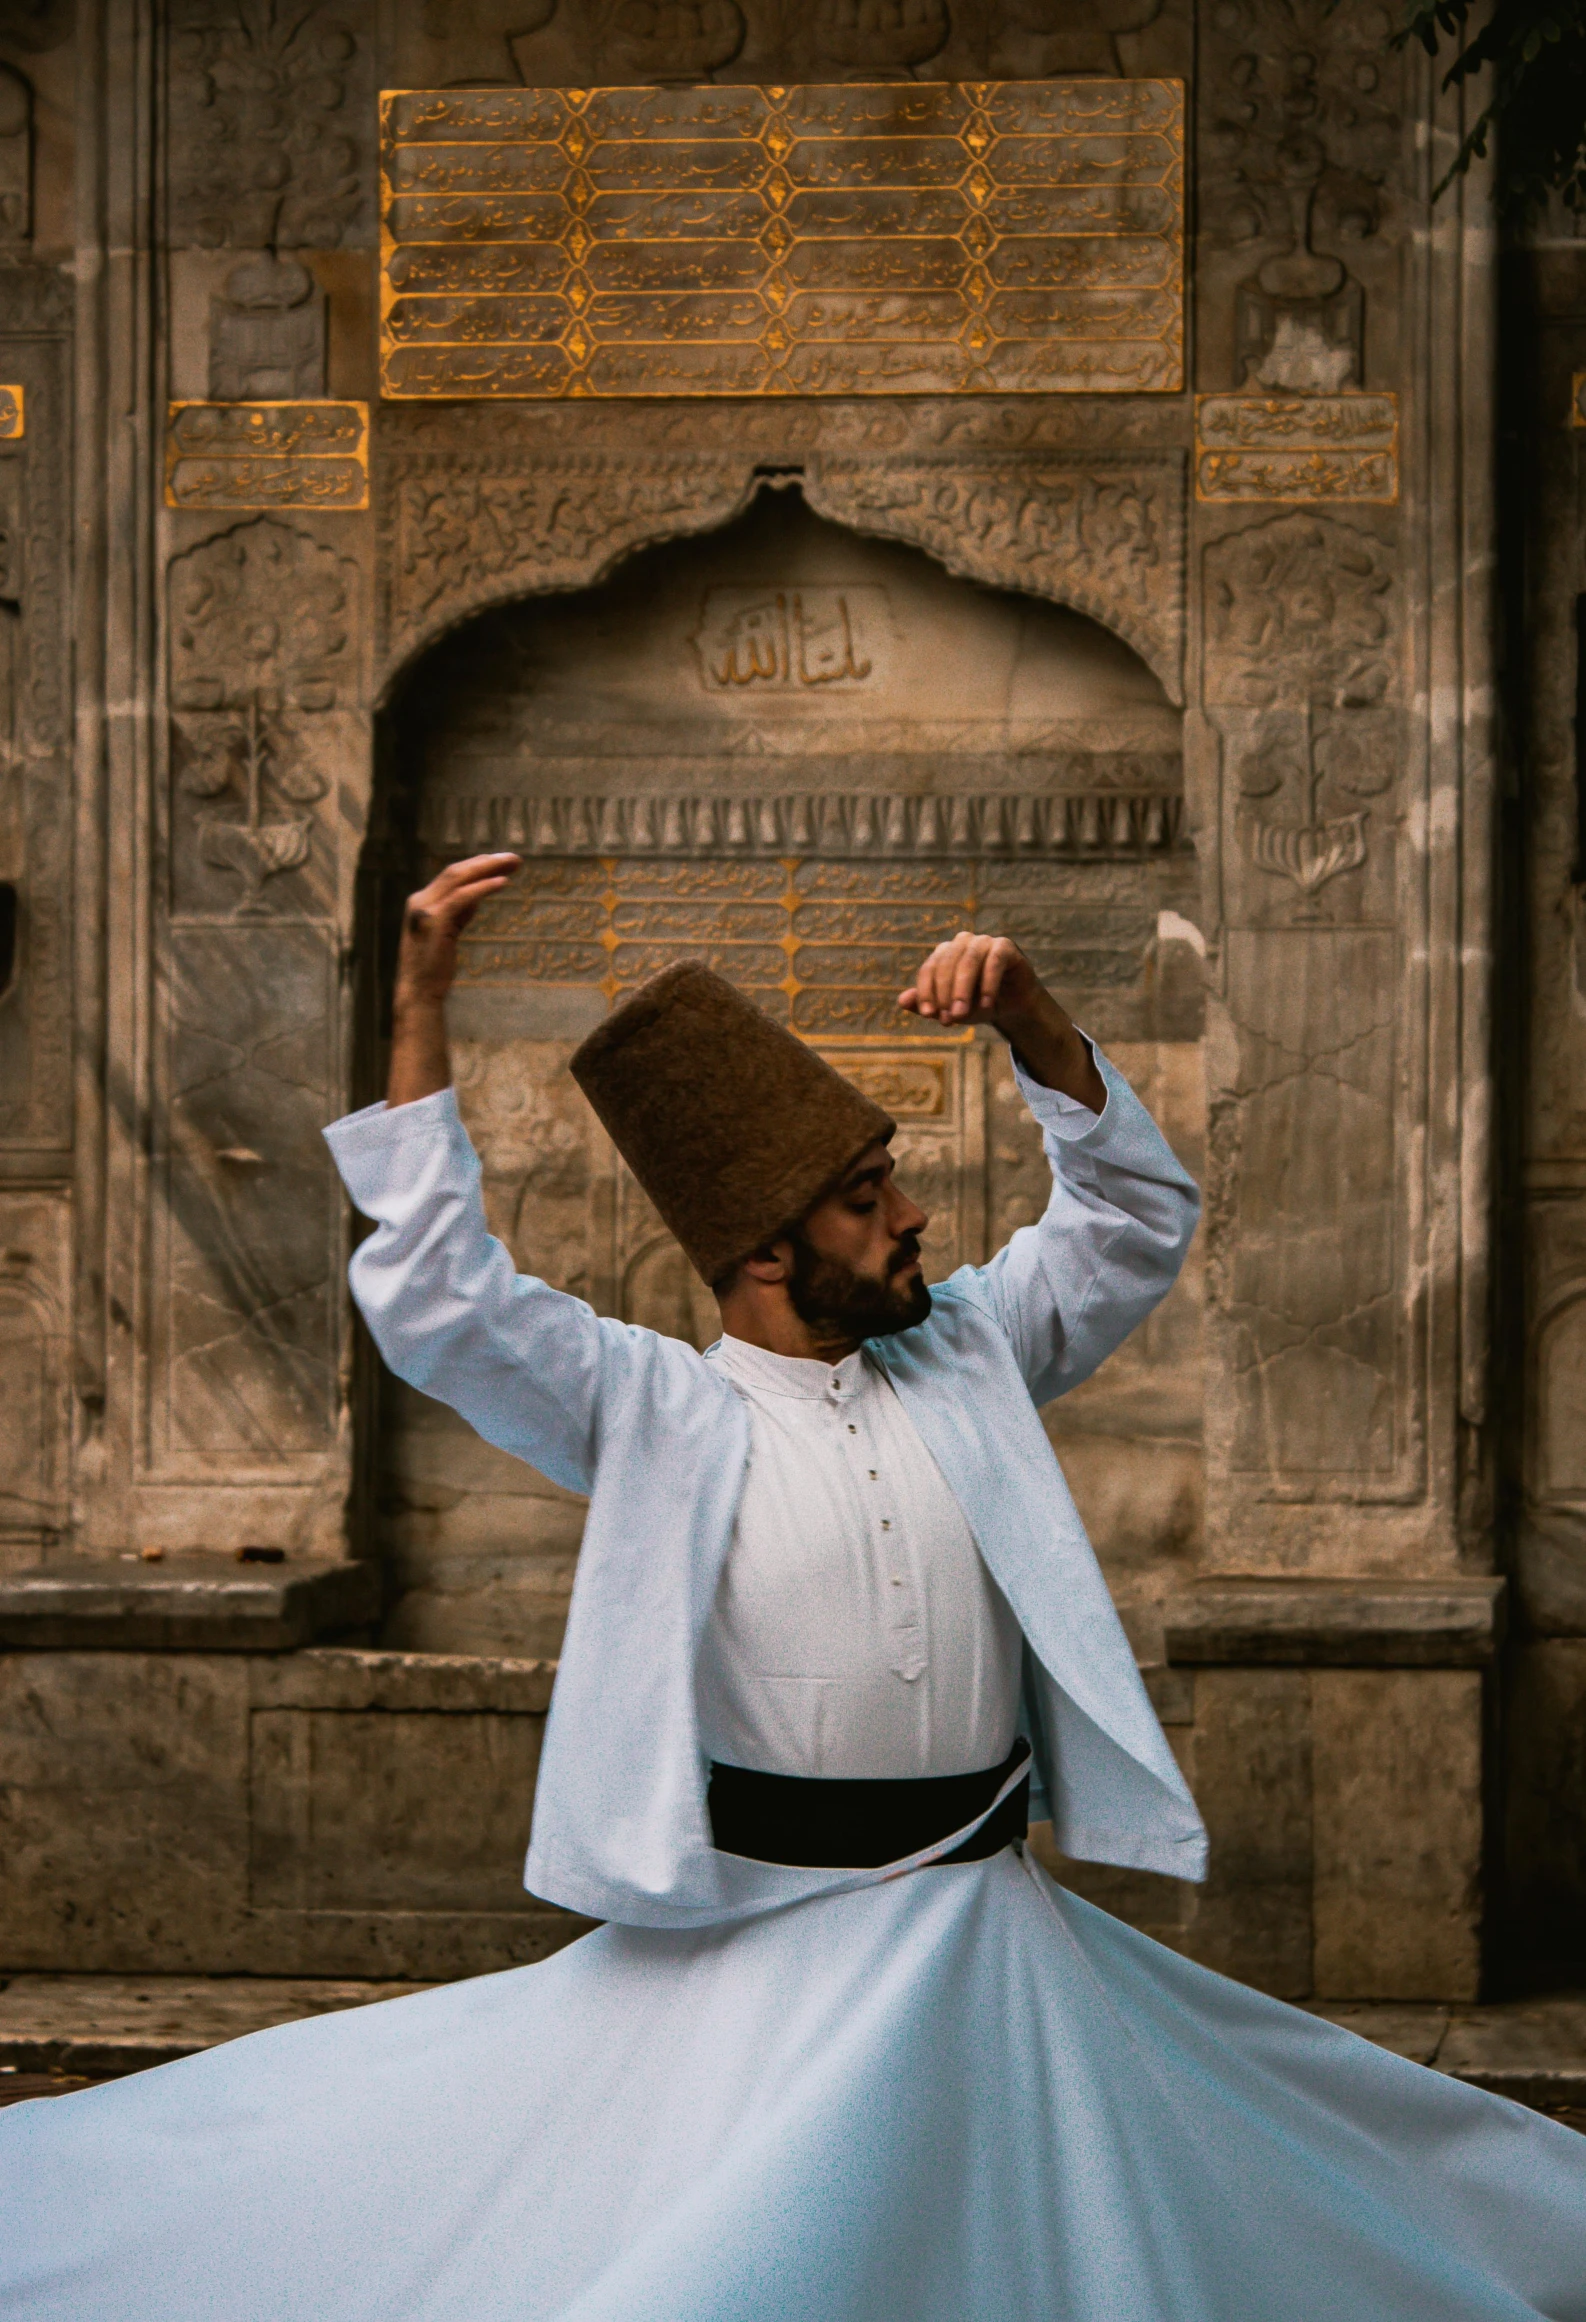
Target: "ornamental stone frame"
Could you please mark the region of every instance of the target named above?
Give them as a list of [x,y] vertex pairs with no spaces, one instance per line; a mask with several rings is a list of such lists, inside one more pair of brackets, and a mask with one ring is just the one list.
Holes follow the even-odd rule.
[[[0,1032],[43,1060],[33,1126],[0,1112],[0,1372],[52,1426],[41,1465],[4,1446],[0,1489],[0,1784],[28,1801],[23,1869],[0,1906],[0,1966],[431,1975],[533,1954],[574,1929],[479,1876],[456,1905],[402,1876],[369,1830],[346,1861],[293,1868],[292,1847],[383,1767],[422,1820],[438,1811],[422,1739],[444,1732],[456,1781],[496,1762],[527,1792],[549,1676],[478,1640],[457,1656],[397,1649],[360,1561],[373,1544],[374,1395],[342,1289],[349,1224],[317,1131],[371,1089],[371,921],[401,691],[429,656],[495,609],[595,589],[643,550],[706,538],[778,487],[857,539],[911,548],[966,584],[1072,610],[1130,647],[1182,735],[1182,823],[1199,889],[1158,914],[1152,972],[1187,998],[1125,1059],[1204,1177],[1206,1225],[1183,1309],[1051,1425],[1214,1833],[1208,1888],[1074,1870],[1085,1890],[1201,1958],[1295,1996],[1464,1998],[1480,1973],[1486,1715],[1498,1626],[1487,1396],[1492,836],[1489,459],[1492,253],[1476,187],[1427,203],[1459,119],[1418,59],[1386,54],[1373,0],[1165,0],[1046,38],[992,0],[942,0],[933,51],[779,52],[772,10],[744,0],[723,53],[635,57],[636,81],[1124,72],[1190,80],[1200,241],[1190,253],[1190,386],[1183,395],[982,395],[735,402],[380,404],[373,375],[374,89],[481,76],[568,82],[596,12],[328,4],[308,12],[267,69],[318,109],[310,142],[229,118],[225,56],[248,35],[250,0],[83,0],[76,31],[13,65],[79,125],[76,158],[41,144],[30,244],[0,265],[0,378],[26,384],[25,433],[0,445],[0,525],[23,559],[0,584],[0,685],[8,674],[0,874],[26,905]],[[166,408],[209,396],[209,316],[247,253],[291,251],[327,305],[325,396],[370,407],[368,507],[306,503],[289,477],[269,508],[164,503]],[[1342,400],[1397,398],[1397,500],[1195,498],[1196,394]],[[115,1861],[60,1836],[108,1765],[135,1796]],[[985,1150],[1004,1153],[994,1227],[1015,1219],[1029,1169],[995,1074],[980,1079]],[[51,1756],[51,1707],[83,1702],[106,1635],[126,1649],[79,1761]],[[127,1745],[152,1736],[203,1779],[200,1845],[173,1851],[180,1784]],[[1314,100],[1315,168],[1297,191],[1273,159],[1296,78]],[[76,634],[71,736],[43,615]],[[534,1520],[570,1567],[578,1510],[549,1500]],[[160,155],[162,240],[150,241],[147,154]],[[527,1825],[525,1794],[496,1801],[497,1837]],[[280,1553],[280,1575],[237,1566],[239,1551]],[[59,918],[69,848],[78,919]],[[1579,1337],[1566,1301],[1539,1328]]]

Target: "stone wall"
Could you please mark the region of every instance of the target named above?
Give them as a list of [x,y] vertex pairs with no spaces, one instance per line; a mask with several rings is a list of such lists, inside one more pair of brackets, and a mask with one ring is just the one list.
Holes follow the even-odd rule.
[[[0,1556],[18,1701],[0,1767],[27,1833],[30,1900],[0,1915],[0,1964],[167,1964],[54,1842],[117,1753],[197,1752],[217,1786],[215,1871],[181,1899],[183,1965],[418,1973],[524,1954],[493,1897],[533,1786],[510,1664],[552,1652],[577,1550],[578,1507],[376,1379],[342,1288],[349,1225],[318,1129],[379,1086],[381,973],[393,902],[413,865],[487,835],[522,836],[540,873],[461,1007],[462,1081],[509,1238],[622,1310],[692,1333],[708,1318],[557,1075],[602,986],[577,950],[685,946],[676,881],[587,890],[591,863],[705,866],[720,908],[786,911],[791,942],[839,887],[857,968],[812,1038],[880,1042],[867,1068],[916,1075],[908,1151],[938,1197],[942,1263],[993,1243],[1039,1192],[995,1052],[909,1048],[874,1015],[899,953],[962,902],[1026,928],[1207,1186],[1207,1224],[1175,1300],[1051,1425],[1217,1840],[1203,1895],[1075,1873],[1164,1937],[1287,1993],[1459,1998],[1480,1973],[1495,1598],[1491,1371],[1491,233],[1477,186],[1428,202],[1460,124],[1377,0],[1146,0],[1054,10],[957,0],[868,19],[733,0],[707,10],[325,4],[282,18],[240,0],[83,0],[0,35],[0,389],[0,650]],[[443,402],[379,399],[376,89],[587,82],[641,85],[1159,75],[1189,85],[1188,377],[1182,391]],[[367,1683],[431,1707],[360,1709],[315,1651],[205,1652],[241,1554],[313,1575],[351,1556],[376,1566],[378,1600],[334,1609]],[[637,670],[636,574],[684,574],[695,659],[596,733],[543,688],[547,658],[623,603]],[[780,699],[726,718],[738,597],[798,573],[820,717]],[[898,694],[864,733],[887,654],[989,651],[1013,634],[1052,697],[1026,713]],[[1575,1489],[1567,1249],[1544,1296],[1551,1539]],[[467,1787],[488,1795],[450,1904],[382,1850]],[[134,1647],[144,1559],[180,1560],[192,1583],[181,1648]],[[331,1813],[347,1821],[346,1893],[311,1835]],[[376,1832],[348,1802],[383,1785],[407,1805]],[[82,1591],[82,1615],[41,1611],[35,1574]],[[760,541],[743,573],[708,570],[713,542]],[[497,730],[444,714],[448,670]],[[909,620],[864,642],[886,590]],[[433,1753],[401,1717],[452,1719]],[[112,1598],[127,1657],[101,1660]]]
[[1505,1467],[1515,1513],[1513,1559],[1517,1620],[1507,1691],[1505,1858],[1507,1935],[1516,1973],[1532,1984],[1569,1976],[1586,1939],[1586,1527],[1586,975],[1583,965],[1586,780],[1586,447],[1586,247],[1574,220],[1561,212],[1539,219],[1505,262],[1507,364],[1504,381],[1506,650],[1512,779],[1509,818],[1512,946],[1504,989],[1506,1019],[1525,1030],[1508,1052],[1503,1086],[1507,1188],[1519,1231],[1504,1251],[1502,1326],[1507,1377]]

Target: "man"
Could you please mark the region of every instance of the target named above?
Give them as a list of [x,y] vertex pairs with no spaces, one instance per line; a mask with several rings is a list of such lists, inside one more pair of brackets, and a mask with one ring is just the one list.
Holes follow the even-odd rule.
[[[1195,1878],[1203,1860],[1202,1827],[1153,1712],[1035,1408],[1084,1378],[1169,1287],[1196,1221],[1195,1189],[1120,1076],[1102,1064],[1011,942],[966,932],[934,951],[899,1005],[944,1024],[990,1023],[1013,1044],[1018,1084],[1042,1124],[1057,1174],[1047,1215],[991,1261],[928,1293],[917,1267],[922,1216],[892,1174],[883,1112],[708,970],[674,967],[618,1008],[573,1057],[574,1075],[722,1307],[724,1360],[596,1316],[582,1304],[518,1276],[482,1226],[475,1165],[451,1095],[444,1012],[462,927],[517,866],[507,854],[452,865],[408,905],[396,979],[388,1101],[329,1132],[354,1200],[380,1223],[352,1261],[354,1292],[386,1360],[408,1382],[453,1404],[486,1438],[592,1498],[539,1780],[527,1882],[534,1893],[598,1917],[649,1926],[708,1925],[827,1889],[917,1851],[901,1843],[866,1864],[716,1846],[706,1791],[728,1754],[705,1746],[730,1712],[736,1597],[752,1584],[768,1620],[766,1564],[795,1572],[813,1543],[781,1540],[728,1557],[743,1496],[774,1461],[742,1348],[829,1366],[826,1396],[863,1403],[830,1438],[831,1456],[882,1429],[903,1489],[923,1474],[929,1505],[912,1511],[958,1579],[935,1589],[939,1628],[965,1588],[982,1591],[985,1622],[956,1638],[952,1674],[902,1680],[928,1733],[912,1753],[894,1730],[877,1762],[874,1717],[903,1721],[881,1678],[894,1676],[870,1582],[928,1623],[929,1572],[852,1573],[840,1605],[829,1583],[850,1547],[828,1541],[826,1599],[851,1626],[839,1668],[790,1667],[797,1654],[839,1655],[836,1636],[753,1640],[760,1668],[753,1737],[801,1723],[793,1757],[736,1772],[928,1778],[999,1774],[1015,1734],[979,1766],[956,1762],[933,1735],[931,1699],[1004,1680],[999,1705],[1032,1745],[1034,1783],[1068,1852]],[[836,1480],[827,1490],[827,1528],[864,1527]],[[782,1588],[775,1618],[794,1622],[800,1588]],[[779,1528],[775,1509],[750,1525],[757,1543]]]
[[353,1258],[354,1290],[388,1363],[591,1502],[537,1789],[527,1884],[610,1923],[539,1965],[268,2033],[108,2088],[0,2114],[0,2315],[35,2322],[1246,2322],[1586,2322],[1586,2144],[1562,2129],[1201,1970],[1057,1889],[1021,1852],[1028,1785],[1040,1785],[1067,1852],[1196,1877],[1204,1842],[1036,1413],[1085,1376],[1172,1282],[1195,1219],[1195,1191],[1136,1100],[1006,940],[964,933],[932,952],[899,1004],[946,1025],[990,1024],[1007,1039],[1054,1171],[1049,1209],[989,1262],[927,1290],[918,1265],[925,1218],[892,1173],[885,1113],[705,969],[675,966],[616,1009],[573,1058],[574,1075],[721,1306],[723,1337],[703,1356],[520,1276],[485,1228],[475,1161],[451,1092],[444,1012],[460,929],[516,865],[503,855],[451,866],[410,902],[401,946],[388,1100],[327,1132],[351,1191],[377,1228]]

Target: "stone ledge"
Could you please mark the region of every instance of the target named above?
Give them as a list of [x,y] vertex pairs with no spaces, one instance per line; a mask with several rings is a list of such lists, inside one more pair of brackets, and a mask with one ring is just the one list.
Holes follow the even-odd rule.
[[107,1650],[233,1652],[284,1652],[301,1648],[322,1634],[359,1627],[378,1616],[380,1575],[372,1564],[311,1558],[274,1565],[244,1565],[213,1554],[168,1555],[156,1564],[130,1559],[63,1558],[53,1565],[0,1575],[0,1647],[15,1650]]
[[276,1660],[260,1661],[250,1673],[250,1705],[255,1708],[462,1713],[545,1714],[558,1665],[556,1661],[350,1648],[321,1647]]
[[1503,1635],[1504,1581],[1499,1577],[1441,1581],[1211,1580],[1166,1601],[1163,1609],[1166,1659],[1175,1665],[1452,1668],[1483,1667],[1492,1660]]

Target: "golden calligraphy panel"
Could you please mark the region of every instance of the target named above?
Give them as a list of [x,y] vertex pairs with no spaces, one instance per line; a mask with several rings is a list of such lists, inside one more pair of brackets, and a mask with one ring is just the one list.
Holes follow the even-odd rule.
[[657,89],[397,91],[382,95],[382,389],[399,398],[1172,391],[1182,388],[1183,88],[1175,80]]
[[21,384],[0,385],[0,440],[15,440],[23,437],[25,430],[25,391]]
[[1352,392],[1279,396],[1212,394],[1196,398],[1196,493],[1201,501],[1257,502],[1398,501],[1398,398],[1392,393]]
[[172,402],[168,414],[165,495],[168,507],[203,509],[362,510],[368,506],[368,407],[363,402],[311,401],[293,402]]

